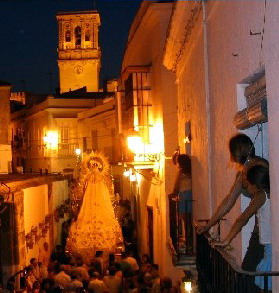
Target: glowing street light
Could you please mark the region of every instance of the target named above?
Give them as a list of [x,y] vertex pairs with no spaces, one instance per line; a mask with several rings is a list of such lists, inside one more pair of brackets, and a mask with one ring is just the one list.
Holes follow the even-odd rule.
[[182,278],[183,290],[184,290],[183,292],[187,293],[191,293],[193,288],[192,289],[192,284],[193,278],[192,273],[193,272],[184,270],[184,274],[186,275]]
[[43,140],[45,144],[46,148],[51,149],[57,149],[58,147],[58,132],[56,131],[49,130],[49,132],[48,130],[43,138]]
[[81,149],[77,148],[76,150],[75,148],[75,154],[78,156],[82,155],[81,154]]
[[126,169],[123,173],[124,177],[129,177],[130,175],[130,170],[128,170]]
[[143,147],[143,143],[142,138],[137,131],[133,130],[131,131],[129,131],[129,133],[127,137],[128,148],[134,153],[138,153],[142,152]]

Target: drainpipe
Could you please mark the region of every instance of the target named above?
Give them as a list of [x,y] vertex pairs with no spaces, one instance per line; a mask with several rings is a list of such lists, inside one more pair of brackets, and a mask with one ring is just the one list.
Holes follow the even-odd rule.
[[213,205],[212,200],[213,202],[212,193],[212,177],[211,173],[212,167],[211,159],[212,155],[211,142],[211,121],[210,100],[209,78],[209,72],[208,51],[207,26],[206,17],[206,5],[205,1],[202,1],[203,21],[203,26],[204,48],[204,78],[205,88],[206,110],[207,127],[208,143],[208,171],[207,169],[208,175],[208,184],[209,206],[209,212],[210,216],[211,216],[213,212],[212,207]]

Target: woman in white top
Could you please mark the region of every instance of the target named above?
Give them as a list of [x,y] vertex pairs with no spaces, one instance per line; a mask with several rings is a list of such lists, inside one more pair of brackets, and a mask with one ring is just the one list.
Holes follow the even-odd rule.
[[[269,193],[270,189],[269,178],[269,172],[268,168],[261,166],[253,166],[247,173],[247,179],[250,183],[256,187],[259,193],[262,192],[265,194],[265,202],[257,211],[257,215],[259,230],[259,239],[261,244],[264,245],[264,256],[258,265],[256,270],[259,272],[267,272],[272,270],[272,258],[271,235],[271,214],[270,197]],[[256,285],[262,289],[264,289],[264,277],[256,277],[255,280]],[[271,290],[272,286],[272,281],[270,276],[268,279],[268,290]]]

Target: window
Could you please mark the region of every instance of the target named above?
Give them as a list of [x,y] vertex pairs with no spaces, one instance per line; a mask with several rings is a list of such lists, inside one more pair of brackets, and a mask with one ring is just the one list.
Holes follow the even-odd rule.
[[67,150],[69,149],[69,127],[61,127],[60,132],[60,149]]
[[262,123],[267,122],[268,118],[267,111],[267,102],[266,85],[266,81],[264,71],[260,71],[259,73],[253,75],[251,79],[248,78],[242,88],[243,88],[244,92],[243,91],[246,106],[247,107],[237,112],[234,118],[234,123],[237,129],[243,130],[249,128],[258,123]]
[[67,30],[65,33],[65,42],[71,42],[71,34],[70,30]]
[[75,29],[75,43],[76,47],[79,47],[81,44],[81,27],[79,26],[78,25]]

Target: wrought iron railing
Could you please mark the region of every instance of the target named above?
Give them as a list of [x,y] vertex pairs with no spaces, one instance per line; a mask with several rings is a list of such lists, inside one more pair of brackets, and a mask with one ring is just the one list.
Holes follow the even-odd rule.
[[175,195],[171,194],[169,196],[169,209],[170,231],[170,236],[172,240],[172,244],[176,252],[178,260],[182,255],[194,255],[194,235],[193,231],[192,210],[192,200],[186,200],[182,202]]
[[[252,272],[244,271],[236,264],[231,256],[224,249],[214,248],[209,244],[209,235],[196,235],[196,262],[199,278],[199,293],[252,293],[261,292],[268,293],[268,279],[269,277],[273,279],[279,275],[279,272],[275,271],[262,273],[258,272]],[[264,279],[264,290],[262,291],[255,286],[254,280],[256,276],[262,276]]]

